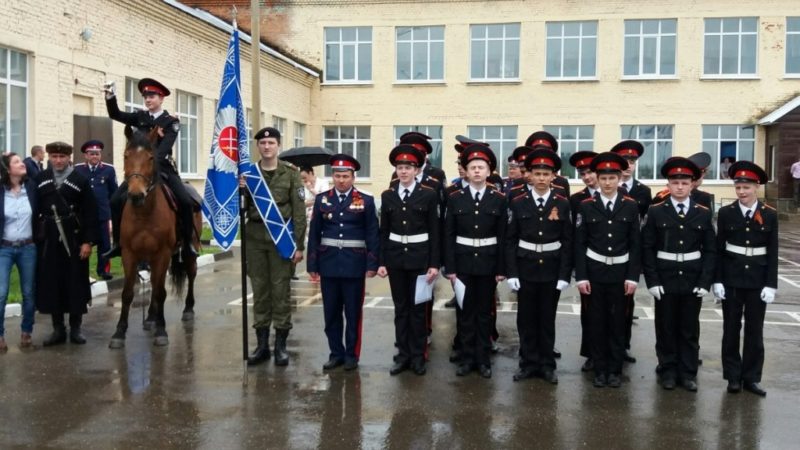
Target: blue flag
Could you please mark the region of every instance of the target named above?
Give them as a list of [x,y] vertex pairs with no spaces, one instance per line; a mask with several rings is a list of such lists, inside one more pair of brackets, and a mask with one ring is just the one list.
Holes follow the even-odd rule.
[[209,161],[202,209],[205,217],[212,227],[213,236],[219,246],[226,250],[232,246],[239,229],[238,175],[240,166],[249,165],[248,138],[245,125],[244,110],[242,106],[240,85],[238,31],[235,24],[230,40],[222,80]]
[[232,245],[239,228],[238,174],[243,175],[252,199],[280,255],[285,259],[291,259],[297,249],[293,235],[293,225],[291,219],[285,221],[281,215],[258,166],[250,161],[244,115],[241,98],[239,60],[238,32],[235,22],[224,69],[213,137],[202,209],[206,218],[211,225],[214,238],[224,250],[228,250]]

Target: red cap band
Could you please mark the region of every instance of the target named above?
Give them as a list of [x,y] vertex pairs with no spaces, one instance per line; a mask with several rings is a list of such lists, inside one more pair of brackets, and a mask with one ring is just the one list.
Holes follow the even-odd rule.
[[474,151],[468,155],[467,160],[470,161],[474,159],[481,159],[487,162],[490,162],[490,159],[486,153],[482,152]]
[[552,145],[550,141],[545,139],[538,139],[531,142],[530,147],[532,147],[536,145],[543,145],[552,148]]
[[760,177],[755,172],[747,170],[738,170],[734,175],[734,179],[744,178],[745,179],[749,179],[758,182],[760,181]]
[[410,145],[419,150],[425,153],[427,153],[427,149],[426,146],[420,143],[411,143]]
[[527,164],[528,166],[543,165],[553,168],[555,165],[552,159],[541,157],[533,159],[530,163]]
[[621,165],[616,162],[611,161],[607,162],[603,162],[598,165],[597,169],[602,170],[617,170],[621,171],[622,169]]
[[163,90],[156,86],[146,86],[142,89],[142,93],[153,92],[163,96],[166,94]]
[[338,159],[340,160],[335,161],[333,165],[331,166],[334,168],[345,168],[355,170],[355,166],[351,161],[342,159]]
[[678,175],[684,175],[693,176],[693,172],[689,169],[685,167],[674,167],[668,171],[667,176]]
[[102,151],[102,148],[99,146],[94,145],[92,146],[86,147],[84,151],[86,152],[91,151]]
[[413,154],[409,153],[400,153],[395,159],[395,163],[408,162],[416,164],[420,164],[418,160]]
[[576,168],[581,168],[589,166],[590,164],[593,159],[593,157],[589,157],[578,160],[576,163]]
[[639,154],[635,149],[626,148],[624,149],[620,149],[615,152],[621,156],[633,156],[638,158]]

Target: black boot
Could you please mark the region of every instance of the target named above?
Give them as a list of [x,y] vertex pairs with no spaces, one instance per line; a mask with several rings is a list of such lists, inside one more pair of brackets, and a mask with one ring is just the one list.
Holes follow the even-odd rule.
[[64,324],[64,318],[63,314],[53,314],[52,317],[53,329],[53,333],[43,342],[43,346],[45,347],[57,345],[65,343],[67,338],[66,328]]
[[182,250],[184,257],[196,257],[199,255],[193,245],[194,230],[193,221],[193,214],[191,206],[184,205],[182,208],[184,210],[181,212],[182,222],[182,231],[183,237],[182,241],[183,243]]
[[275,354],[275,366],[284,366],[288,365],[289,361],[289,356],[286,349],[286,344],[289,332],[288,330],[276,330],[276,336],[274,352]]
[[121,217],[124,204],[127,198],[127,183],[123,183],[119,187],[110,200],[110,207],[112,219],[112,237],[111,248],[105,253],[102,256],[107,259],[121,256],[120,238],[121,228]]
[[271,357],[271,353],[269,347],[269,339],[270,329],[266,326],[265,328],[256,328],[257,343],[257,347],[249,357],[247,362],[248,366],[257,365],[269,360]]
[[70,318],[69,322],[70,326],[70,332],[69,334],[70,342],[81,345],[86,343],[86,339],[84,337],[81,332],[82,315],[78,314],[70,314]]

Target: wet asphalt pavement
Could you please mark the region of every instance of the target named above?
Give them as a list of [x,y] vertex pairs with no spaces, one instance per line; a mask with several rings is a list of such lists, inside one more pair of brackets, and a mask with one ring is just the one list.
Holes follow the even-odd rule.
[[[578,356],[580,329],[577,292],[572,286],[563,294],[557,319],[557,346],[564,356],[558,363],[559,385],[552,386],[539,379],[513,383],[518,348],[513,299],[502,287],[498,326],[501,336],[499,353],[493,357],[493,378],[485,381],[476,374],[459,379],[447,357],[454,330],[454,312],[441,306],[452,294],[444,279],[437,283],[433,341],[427,375],[420,377],[410,372],[390,377],[393,350],[393,316],[387,280],[369,280],[365,303],[362,359],[358,371],[323,373],[321,367],[328,355],[319,297],[303,298],[293,317],[294,327],[289,337],[290,365],[280,369],[271,363],[248,369],[248,384],[243,386],[238,256],[201,269],[197,285],[197,315],[194,323],[180,323],[181,301],[170,295],[166,309],[170,343],[165,349],[152,346],[152,333],[141,330],[141,309],[133,309],[125,350],[107,349],[119,312],[119,290],[95,301],[83,324],[88,343],[22,352],[18,347],[19,318],[5,319],[9,352],[0,356],[0,448],[333,448],[548,448],[695,449],[799,448],[800,434],[800,231],[786,230],[781,237],[781,279],[777,301],[768,308],[765,330],[766,360],[762,385],[769,393],[764,400],[746,392],[734,395],[726,393],[720,362],[721,311],[708,296],[701,312],[701,358],[699,392],[663,391],[656,383],[651,298],[640,284],[631,350],[638,363],[627,365],[621,389],[594,389],[590,376],[579,371],[584,359]],[[38,315],[33,340],[39,345],[50,331],[49,317]]]

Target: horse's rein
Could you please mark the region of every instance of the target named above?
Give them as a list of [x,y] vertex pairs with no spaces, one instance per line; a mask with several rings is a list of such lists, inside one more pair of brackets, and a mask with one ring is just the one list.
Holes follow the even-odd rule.
[[127,184],[130,179],[137,177],[143,179],[147,184],[146,195],[150,193],[155,187],[156,183],[154,182],[152,177],[147,177],[140,173],[136,172],[129,175],[126,175],[124,179]]

